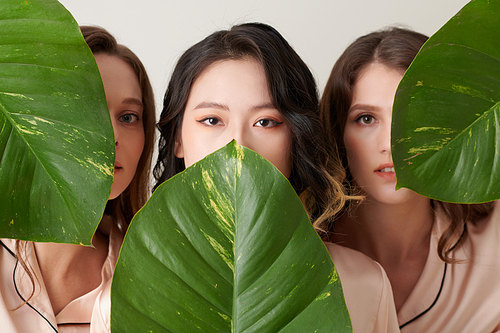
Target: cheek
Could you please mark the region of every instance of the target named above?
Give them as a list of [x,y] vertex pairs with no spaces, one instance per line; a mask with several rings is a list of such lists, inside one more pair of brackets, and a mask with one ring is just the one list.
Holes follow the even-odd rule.
[[282,133],[274,142],[268,139],[261,141],[261,145],[265,150],[265,155],[256,150],[259,153],[277,167],[280,171],[287,179],[290,177],[292,169],[292,158],[291,154],[292,148],[292,136],[291,131],[287,130]]
[[291,151],[289,147],[282,147],[280,151],[273,151],[267,152],[267,156],[261,155],[270,161],[287,179],[291,176],[292,164]]
[[136,134],[131,141],[130,146],[130,154],[129,158],[132,160],[135,165],[136,169],[138,164],[143,152],[145,144],[145,136],[143,131],[141,131]]
[[356,177],[358,173],[358,169],[365,164],[366,158],[366,149],[368,148],[365,142],[361,138],[353,133],[346,131],[344,135],[344,144],[345,146],[349,169],[353,177]]
[[198,127],[189,125],[185,122],[182,127],[181,137],[181,141],[184,163],[186,168],[201,160],[208,155],[222,147],[230,141],[225,140],[224,136],[220,135],[214,135],[215,131],[204,131]]

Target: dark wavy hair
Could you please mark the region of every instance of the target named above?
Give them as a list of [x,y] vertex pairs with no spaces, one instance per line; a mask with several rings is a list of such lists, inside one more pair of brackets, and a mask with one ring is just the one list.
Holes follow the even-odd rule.
[[[300,195],[311,218],[317,227],[343,206],[345,198],[341,183],[343,170],[337,157],[327,158],[322,125],[319,119],[319,103],[316,83],[310,70],[284,38],[271,26],[260,23],[249,23],[234,26],[229,30],[217,31],[191,47],[178,60],[165,94],[163,108],[158,126],[160,133],[158,161],[154,169],[154,175],[157,181],[155,187],[179,172],[185,169],[184,160],[176,157],[174,153],[175,140],[181,127],[184,112],[193,83],[213,63],[226,60],[252,59],[263,65],[273,105],[281,114],[293,133],[291,146],[292,170],[289,180],[296,192]],[[327,170],[327,164],[338,172],[332,177]]]
[[[352,102],[354,86],[361,72],[370,64],[377,63],[405,72],[422,46],[427,41],[428,37],[412,30],[394,27],[382,30],[373,32],[358,38],[345,50],[335,64],[326,85],[320,104],[320,118],[326,127],[327,139],[330,145],[337,145],[341,161],[346,173],[344,184],[350,191],[351,196],[359,193],[353,183],[352,177],[349,171],[346,150],[343,139],[345,126],[349,110]],[[451,222],[448,228],[440,238],[438,246],[438,253],[441,259],[446,262],[453,262],[449,255],[451,251],[461,243],[467,233],[466,226],[467,221],[473,222],[486,216],[491,212],[491,203],[472,205],[447,203],[433,200],[431,203],[434,209],[440,207]],[[343,214],[350,206],[346,205],[343,210],[339,212],[337,216]]]

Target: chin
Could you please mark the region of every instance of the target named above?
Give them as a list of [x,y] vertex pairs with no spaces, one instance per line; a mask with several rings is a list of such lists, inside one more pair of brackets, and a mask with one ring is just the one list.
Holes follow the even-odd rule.
[[393,188],[384,188],[386,189],[381,189],[375,193],[368,193],[368,197],[375,201],[385,204],[393,204],[412,203],[417,198],[422,197],[411,190],[404,188],[397,190]]
[[112,200],[117,198],[125,189],[118,189],[113,185],[111,189],[110,195],[108,199],[108,200]]

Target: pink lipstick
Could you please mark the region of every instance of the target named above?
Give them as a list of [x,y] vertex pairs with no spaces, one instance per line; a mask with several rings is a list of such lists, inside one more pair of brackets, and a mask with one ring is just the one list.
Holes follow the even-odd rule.
[[387,181],[396,181],[396,177],[394,167],[392,163],[388,163],[380,165],[375,171],[374,171],[376,175]]

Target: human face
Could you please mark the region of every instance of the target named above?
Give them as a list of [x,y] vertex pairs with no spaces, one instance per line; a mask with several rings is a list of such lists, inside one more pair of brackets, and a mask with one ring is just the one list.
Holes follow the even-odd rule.
[[214,63],[210,66],[197,78],[192,87],[183,116],[181,132],[176,141],[175,153],[178,158],[184,158],[186,168],[235,139],[237,143],[253,150],[271,162],[288,178],[291,172],[291,159],[290,150],[292,139],[292,133],[279,111],[273,106],[268,89],[266,77],[262,65],[252,60],[228,60]]
[[104,87],[108,107],[114,131],[116,155],[115,160],[114,178],[109,199],[114,199],[120,195],[130,184],[135,174],[139,160],[143,151],[145,138],[143,124],[143,109],[141,89],[136,75],[130,66],[118,57],[105,54],[96,54],[95,58],[100,72]]
[[402,202],[411,199],[416,193],[406,189],[395,190],[396,180],[392,158],[390,137],[392,117],[392,106],[397,87],[404,73],[400,71],[378,63],[372,63],[362,70],[353,88],[353,97],[344,130],[344,139],[348,160],[349,169],[354,180],[366,193],[368,199],[391,204]]

